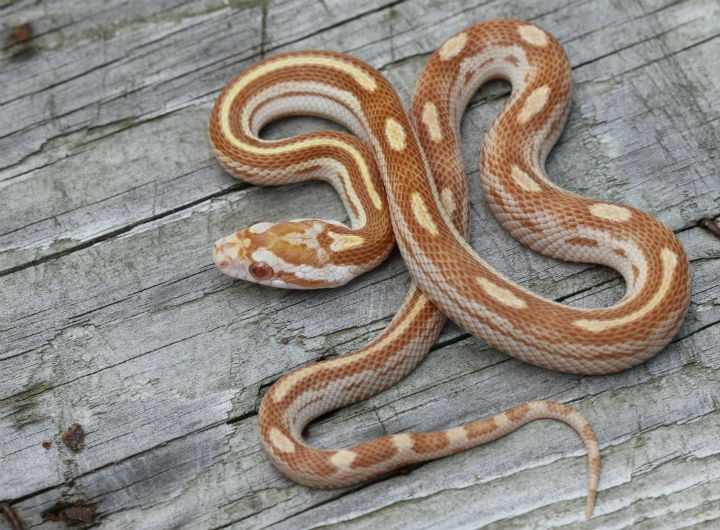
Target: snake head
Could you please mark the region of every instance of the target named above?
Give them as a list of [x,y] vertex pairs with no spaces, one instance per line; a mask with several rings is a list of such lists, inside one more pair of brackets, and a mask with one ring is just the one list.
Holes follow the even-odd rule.
[[331,230],[338,227],[338,223],[315,220],[297,220],[280,223],[258,222],[245,229],[220,239],[215,244],[213,250],[214,260],[218,268],[227,275],[267,286],[296,289],[308,289],[333,287],[345,284],[361,272],[358,268],[346,265],[336,265],[332,263],[329,248],[333,240]]

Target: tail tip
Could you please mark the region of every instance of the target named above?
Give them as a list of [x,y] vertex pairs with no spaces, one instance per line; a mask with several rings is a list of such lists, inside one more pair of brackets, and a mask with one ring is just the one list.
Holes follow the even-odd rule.
[[590,489],[588,493],[586,508],[585,513],[586,519],[589,519],[592,515],[594,508],[595,501],[596,495],[596,490]]

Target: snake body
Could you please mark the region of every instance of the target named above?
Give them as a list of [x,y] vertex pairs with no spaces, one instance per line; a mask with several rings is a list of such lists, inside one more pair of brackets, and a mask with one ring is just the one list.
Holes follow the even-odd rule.
[[[454,35],[433,54],[421,74],[412,101],[410,119],[391,84],[373,67],[346,55],[320,51],[294,52],[264,60],[236,77],[220,94],[210,117],[210,139],[219,161],[232,175],[255,184],[276,185],[316,177],[334,184],[347,206],[351,227],[331,221],[300,220],[277,224],[259,223],[216,242],[213,258],[222,272],[268,285],[301,288],[341,285],[380,262],[392,247],[392,231],[415,283],[395,318],[380,336],[357,352],[301,368],[276,381],[261,402],[258,419],[263,446],[276,466],[291,479],[315,487],[338,487],[359,482],[408,464],[437,458],[491,441],[537,418],[553,418],[571,425],[584,440],[589,464],[587,515],[592,511],[599,473],[598,445],[591,426],[576,410],[547,400],[527,403],[487,419],[439,432],[389,435],[335,451],[312,448],[302,438],[303,427],[323,413],[374,394],[398,381],[418,365],[439,333],[446,315],[482,340],[522,360],[554,370],[584,374],[610,373],[632,367],[658,353],[674,336],[687,310],[690,290],[689,263],[676,235],[650,215],[626,206],[584,198],[555,186],[544,173],[544,160],[565,124],[570,98],[570,67],[562,46],[547,32],[523,20],[503,19],[481,22]],[[598,263],[616,269],[627,284],[625,297],[610,307],[587,309],[562,305],[523,288],[484,262],[465,241],[468,224],[467,193],[459,144],[459,126],[464,109],[478,87],[491,78],[507,79],[513,94],[488,131],[481,153],[481,175],[487,202],[502,225],[520,242],[543,254],[565,260]],[[258,138],[262,126],[280,116],[310,114],[335,120],[355,134],[324,131],[271,142]]]

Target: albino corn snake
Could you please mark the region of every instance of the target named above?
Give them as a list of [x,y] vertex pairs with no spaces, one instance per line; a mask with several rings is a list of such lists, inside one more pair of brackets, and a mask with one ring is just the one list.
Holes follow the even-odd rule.
[[[537,418],[554,418],[569,424],[581,435],[588,454],[589,480],[586,514],[592,513],[600,466],[597,442],[590,424],[570,406],[547,401],[529,402],[493,417],[440,432],[390,435],[339,450],[319,450],[302,440],[302,428],[323,413],[370,396],[400,380],[420,363],[441,330],[447,315],[466,330],[499,349],[528,362],[558,371],[586,374],[611,373],[634,366],[658,353],[674,336],[687,310],[690,290],[689,263],[674,233],[648,214],[629,207],[582,197],[553,185],[544,173],[544,160],[563,129],[570,103],[570,66],[561,45],[543,29],[521,20],[503,19],[479,23],[449,38],[428,61],[416,86],[409,119],[395,90],[375,68],[349,56],[323,51],[294,52],[264,60],[236,77],[220,94],[210,117],[210,141],[220,162],[232,175],[254,184],[277,185],[312,178],[327,180],[339,191],[350,216],[352,229],[333,221],[301,220],[278,224],[260,223],[219,240],[214,246],[214,261],[224,273],[268,285],[303,289],[340,285],[380,263],[393,247],[392,231],[415,283],[395,318],[382,334],[359,351],[295,370],[276,382],[262,399],[258,419],[263,446],[276,466],[291,479],[315,487],[338,487],[360,482],[405,465],[441,457],[491,441]],[[459,122],[471,96],[486,80],[504,78],[512,84],[512,96],[491,126],[483,143],[480,166],[485,197],[500,223],[519,241],[542,254],[565,260],[603,264],[618,271],[626,281],[626,296],[610,307],[587,309],[568,306],[535,295],[486,264],[464,240],[468,225],[467,192],[459,143]],[[340,123],[356,136],[323,130],[273,142],[258,138],[263,125],[282,116],[317,115]]]

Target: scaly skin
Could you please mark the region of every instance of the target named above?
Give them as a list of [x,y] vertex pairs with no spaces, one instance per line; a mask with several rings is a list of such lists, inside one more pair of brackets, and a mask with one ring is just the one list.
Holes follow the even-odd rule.
[[[592,511],[599,473],[599,448],[590,424],[576,411],[564,405],[545,401],[527,403],[487,419],[435,433],[394,434],[338,450],[316,450],[301,439],[304,426],[323,413],[377,393],[405,376],[422,360],[445,322],[440,311],[489,344],[530,363],[560,371],[587,374],[610,373],[636,365],[659,352],[677,332],[689,303],[690,276],[687,258],[675,235],[651,216],[629,207],[582,197],[554,186],[543,171],[545,158],[564,126],[570,99],[570,67],[561,45],[543,29],[524,21],[503,19],[479,23],[453,36],[430,58],[415,89],[410,120],[392,86],[374,68],[349,56],[323,51],[296,52],[268,59],[239,74],[220,95],[211,115],[210,138],[219,160],[232,175],[252,183],[274,185],[312,177],[327,180],[340,192],[350,214],[352,227],[310,220],[274,225],[265,222],[220,240],[214,248],[215,261],[223,272],[263,284],[307,288],[341,284],[376,264],[392,243],[387,231],[390,219],[398,245],[416,283],[392,323],[377,339],[357,352],[298,369],[277,381],[262,400],[258,419],[263,445],[276,466],[291,479],[316,487],[338,487],[363,481],[401,466],[444,456],[489,442],[533,420],[547,417],[569,423],[581,436],[589,456],[588,517]],[[517,239],[537,251],[561,259],[605,264],[621,272],[628,286],[625,297],[612,307],[588,309],[569,307],[541,297],[511,281],[480,258],[465,241],[468,223],[467,194],[458,138],[461,114],[475,90],[493,77],[508,79],[514,88],[510,99],[490,128],[482,149],[481,174],[488,203],[503,226]],[[277,116],[308,114],[334,119],[358,136],[320,131],[280,141],[262,141],[257,132]]]

